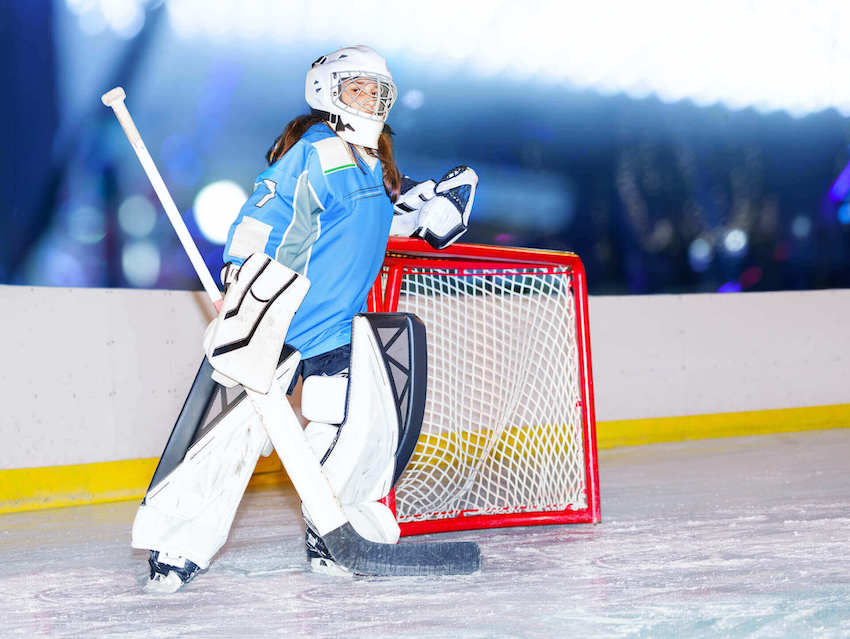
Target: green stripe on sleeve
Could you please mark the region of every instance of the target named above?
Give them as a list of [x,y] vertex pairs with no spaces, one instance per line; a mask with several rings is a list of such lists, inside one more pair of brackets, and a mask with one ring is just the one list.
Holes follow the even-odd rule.
[[324,174],[327,174],[335,172],[343,169],[350,168],[354,168],[356,164],[352,163],[348,163],[350,164],[346,164],[335,167],[324,171]]

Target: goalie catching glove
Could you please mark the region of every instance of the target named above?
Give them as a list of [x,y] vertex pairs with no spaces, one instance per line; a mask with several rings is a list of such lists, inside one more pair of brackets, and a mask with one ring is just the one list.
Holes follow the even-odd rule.
[[440,249],[448,247],[466,232],[478,179],[477,174],[468,166],[461,165],[452,169],[435,184],[433,180],[417,183],[405,178],[402,188],[406,187],[393,206],[395,215],[391,229],[391,234],[425,239],[433,248]]
[[260,393],[268,393],[277,367],[281,348],[293,316],[300,305],[310,285],[308,279],[261,252],[248,257],[236,274],[229,270],[225,280],[227,289],[220,312],[210,325],[204,339],[205,352],[215,371],[212,378],[226,386],[233,386],[238,383]]

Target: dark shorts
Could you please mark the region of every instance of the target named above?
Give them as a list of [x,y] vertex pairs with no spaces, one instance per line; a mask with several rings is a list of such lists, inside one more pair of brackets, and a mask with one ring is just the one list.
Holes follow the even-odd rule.
[[291,395],[300,377],[306,378],[315,375],[334,375],[344,370],[349,367],[351,347],[349,343],[324,353],[300,361],[287,393]]

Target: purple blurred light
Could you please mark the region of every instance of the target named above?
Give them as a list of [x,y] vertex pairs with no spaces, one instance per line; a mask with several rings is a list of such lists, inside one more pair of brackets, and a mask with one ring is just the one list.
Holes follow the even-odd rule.
[[763,276],[763,271],[761,267],[757,266],[752,266],[744,271],[739,278],[740,283],[742,288],[751,288],[760,282]]
[[850,163],[848,163],[833,184],[829,193],[833,202],[842,202],[850,193]]
[[737,281],[729,281],[724,284],[718,289],[717,293],[726,293],[741,292],[742,288],[741,284]]

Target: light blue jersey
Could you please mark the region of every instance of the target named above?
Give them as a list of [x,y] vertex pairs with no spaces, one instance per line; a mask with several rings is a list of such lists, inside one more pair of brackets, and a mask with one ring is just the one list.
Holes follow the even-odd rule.
[[298,142],[274,164],[258,175],[254,191],[242,208],[228,234],[223,260],[239,265],[252,253],[261,251],[308,278],[312,285],[289,326],[286,342],[299,350],[305,359],[350,343],[352,315],[365,310],[368,293],[381,267],[393,217],[393,207],[384,189],[381,163],[377,159],[355,151],[324,124],[312,126]]

